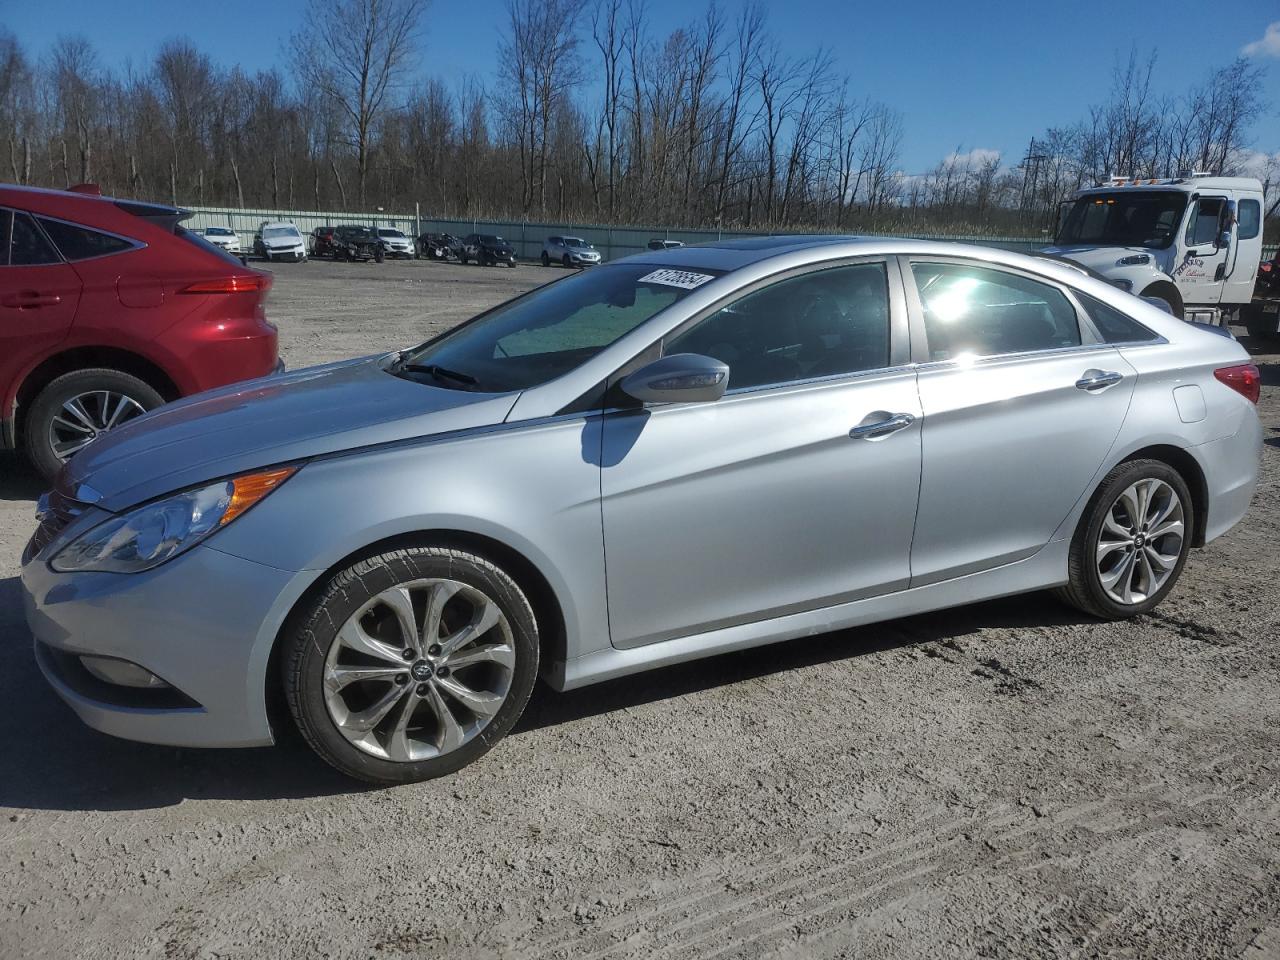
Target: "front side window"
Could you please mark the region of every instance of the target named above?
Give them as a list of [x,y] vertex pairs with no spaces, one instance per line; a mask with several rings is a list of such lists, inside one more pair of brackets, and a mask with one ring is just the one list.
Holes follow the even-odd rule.
[[24,265],[46,265],[60,262],[58,254],[41,232],[32,218],[28,214],[15,212],[13,216],[8,264],[15,266]]
[[1204,198],[1196,202],[1196,206],[1188,220],[1186,235],[1186,244],[1191,247],[1204,246],[1215,247],[1221,229],[1220,225],[1225,204],[1224,198]]
[[1261,206],[1259,201],[1254,199],[1244,199],[1239,202],[1237,210],[1238,228],[1238,236],[1240,240],[1254,239],[1259,235],[1261,222]]
[[433,385],[486,392],[503,392],[529,389],[572,371],[601,352],[605,348],[714,277],[709,273],[696,274],[684,273],[673,280],[671,271],[656,270],[650,265],[616,265],[581,273],[544,286],[414,351],[407,352],[390,371],[397,374],[429,377]]
[[1082,344],[1077,314],[1066,296],[1052,286],[1004,271],[961,264],[912,262],[912,269],[921,301],[930,359],[938,362],[965,356],[977,357],[1062,348]]
[[889,364],[889,311],[886,267],[881,262],[833,267],[782,280],[738,300],[664,342],[663,354],[694,353],[711,357],[729,365],[729,389],[751,388],[883,368]]
[[38,218],[45,232],[54,243],[65,259],[73,262],[127,251],[134,248],[134,244],[126,240],[73,224],[44,218]]

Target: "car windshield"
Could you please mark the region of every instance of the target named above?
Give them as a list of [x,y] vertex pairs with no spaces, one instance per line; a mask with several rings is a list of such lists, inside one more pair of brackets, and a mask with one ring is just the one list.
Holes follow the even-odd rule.
[[478,240],[482,243],[489,244],[501,244],[506,242],[502,237],[493,235],[480,235]]
[[210,227],[205,229],[205,234],[209,236],[229,236],[233,235],[233,231],[229,228],[215,227]]
[[570,372],[714,276],[710,274],[655,269],[650,265],[612,265],[589,271],[543,286],[419,348],[404,353],[391,370],[398,374],[428,377],[434,385],[485,392],[506,392],[531,388]]
[[339,235],[347,238],[356,239],[366,238],[371,236],[372,232],[369,228],[363,227],[346,227],[338,231]]
[[268,239],[273,238],[277,239],[286,238],[299,238],[300,235],[295,227],[270,227],[263,230],[263,237]]
[[566,245],[574,247],[586,247],[590,245],[580,238],[569,237],[565,237],[564,242]]
[[378,229],[379,236],[386,237],[402,238],[405,236],[401,231],[394,229]]
[[1075,200],[1065,219],[1057,240],[1060,245],[1139,246],[1156,249],[1165,249],[1173,243],[1187,203],[1187,195],[1179,191],[1154,191],[1128,192],[1118,191],[1111,193],[1091,193]]

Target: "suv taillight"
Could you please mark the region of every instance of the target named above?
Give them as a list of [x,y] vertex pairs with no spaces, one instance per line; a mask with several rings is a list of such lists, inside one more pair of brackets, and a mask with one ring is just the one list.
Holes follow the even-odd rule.
[[1259,403],[1261,382],[1259,367],[1251,363],[1216,369],[1214,375],[1216,379],[1239,393],[1255,405]]
[[185,287],[177,292],[184,294],[225,294],[255,291],[266,291],[271,287],[272,278],[265,275],[238,275],[196,282]]

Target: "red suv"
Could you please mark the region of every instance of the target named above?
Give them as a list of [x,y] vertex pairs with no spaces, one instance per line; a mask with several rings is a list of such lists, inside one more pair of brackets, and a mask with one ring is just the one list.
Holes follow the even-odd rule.
[[106,198],[89,193],[0,185],[0,448],[22,448],[45,477],[53,477],[63,461],[104,432],[163,403],[182,396],[278,370],[277,331],[265,318],[264,305],[272,275],[251,268],[179,225],[189,214],[174,207]]

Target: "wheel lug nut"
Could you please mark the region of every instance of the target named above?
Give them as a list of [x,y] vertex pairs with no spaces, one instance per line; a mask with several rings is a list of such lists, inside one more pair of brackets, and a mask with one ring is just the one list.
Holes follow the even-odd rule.
[[395,678],[395,683],[398,685],[403,686],[407,684],[409,679],[408,674],[398,674]]
[[420,697],[426,697],[429,692],[429,685],[424,683],[419,685],[416,689],[416,694]]
[[450,673],[449,667],[441,665],[437,670],[437,676],[442,677],[440,678],[448,677]]
[[441,653],[442,647],[438,644],[432,644],[427,651],[428,655],[433,656],[437,656]]
[[407,661],[415,659],[416,655],[415,651],[411,648],[407,648],[402,651],[402,658]]

